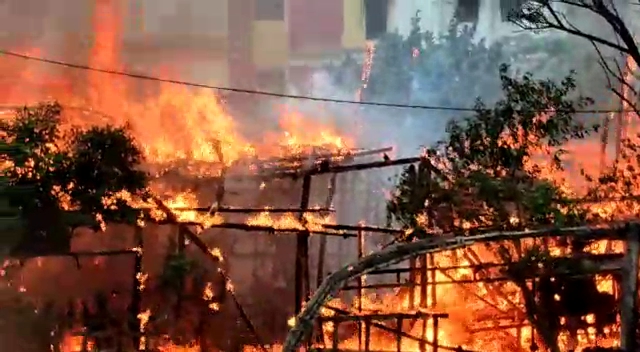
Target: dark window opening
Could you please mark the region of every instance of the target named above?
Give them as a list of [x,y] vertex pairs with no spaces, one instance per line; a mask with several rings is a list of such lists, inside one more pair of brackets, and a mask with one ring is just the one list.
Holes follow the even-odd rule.
[[500,4],[501,16],[503,22],[508,22],[513,13],[517,13],[522,7],[525,4],[526,0],[500,0]]
[[455,14],[456,19],[460,22],[465,22],[476,23],[478,22],[479,14],[480,0],[458,0],[458,3]]
[[377,39],[384,35],[387,31],[387,22],[389,7],[389,0],[365,0],[364,4],[365,8],[365,31],[366,39],[369,40]]
[[283,21],[285,17],[285,13],[284,0],[254,0],[255,11],[255,15],[254,19],[258,21]]

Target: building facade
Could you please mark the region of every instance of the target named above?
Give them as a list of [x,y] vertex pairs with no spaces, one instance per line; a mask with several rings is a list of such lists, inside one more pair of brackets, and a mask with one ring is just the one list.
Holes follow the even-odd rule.
[[[188,1],[166,0],[68,0],[68,6],[61,7],[55,0],[41,0],[38,6],[31,6],[34,0],[0,4],[0,13],[5,13],[8,20],[2,24],[4,36],[0,35],[5,47],[23,46],[26,41],[37,47],[65,53],[52,53],[53,57],[78,61],[78,53],[84,53],[93,38],[92,18],[103,16],[100,12],[110,8],[121,21],[114,35],[121,36],[121,56],[128,69],[149,73],[150,66],[169,68],[171,76],[203,83],[251,89],[285,90],[286,81],[304,80],[310,69],[328,58],[338,57],[346,51],[362,52],[368,40],[373,40],[388,32],[398,32],[405,35],[410,32],[410,20],[419,10],[422,28],[436,33],[445,31],[453,18],[476,26],[478,37],[491,41],[518,31],[507,19],[507,13],[523,4],[526,0],[239,0],[194,0]],[[585,21],[601,28],[608,28],[606,24],[596,21]],[[638,12],[624,9],[625,14]],[[39,26],[23,26],[32,22]],[[626,21],[632,24],[638,21]]]

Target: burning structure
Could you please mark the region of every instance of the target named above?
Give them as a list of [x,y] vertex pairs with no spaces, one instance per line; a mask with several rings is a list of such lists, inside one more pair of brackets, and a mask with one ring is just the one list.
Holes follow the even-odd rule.
[[[370,190],[353,172],[418,162],[419,158],[392,160],[380,156],[390,150],[360,150],[338,132],[298,114],[286,114],[280,119],[278,132],[247,139],[240,131],[247,123],[233,119],[215,94],[162,84],[152,90],[133,86],[127,79],[89,70],[85,80],[64,72],[37,71],[7,57],[7,71],[21,73],[19,84],[4,94],[9,106],[54,97],[66,107],[66,121],[71,125],[128,123],[147,156],[146,170],[156,177],[152,185],[156,198],[154,204],[140,204],[158,213],[153,220],[139,226],[109,225],[104,236],[80,229],[64,258],[38,258],[26,261],[11,283],[21,295],[37,301],[38,312],[55,318],[44,335],[53,333],[54,349],[66,351],[126,349],[169,351],[262,350],[283,340],[289,318],[301,309],[313,286],[341,266],[346,250],[365,258],[376,238],[403,236],[403,231],[379,227],[372,215],[364,224],[338,225],[333,218],[335,204],[337,218],[367,202]],[[481,245],[467,246],[470,242],[444,237],[415,249],[402,267],[369,270],[367,281],[362,275],[354,282],[338,281],[342,294],[322,308],[321,329],[316,329],[315,347],[333,350],[498,350],[525,350],[535,345],[535,331],[529,324],[515,284],[499,270],[501,265]],[[606,264],[596,287],[608,309],[621,278],[603,274],[621,269],[620,235],[613,236],[592,246],[590,261]],[[96,17],[96,39],[91,66],[119,68],[117,17]],[[586,323],[570,329],[581,333],[576,337],[564,332],[560,338],[583,345],[596,340],[603,344],[616,344],[617,323],[601,312],[586,312]],[[371,67],[370,57],[363,72],[364,82]],[[54,277],[57,285],[41,285]],[[74,87],[81,80],[87,91]],[[364,211],[379,214],[378,208]]]

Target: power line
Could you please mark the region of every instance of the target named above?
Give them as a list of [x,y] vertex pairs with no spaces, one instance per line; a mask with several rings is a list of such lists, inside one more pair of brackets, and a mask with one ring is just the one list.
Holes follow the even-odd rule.
[[[271,97],[334,103],[367,106],[426,110],[472,112],[477,111],[473,108],[422,105],[402,104],[338,99],[319,97],[278,93],[246,89],[227,87],[213,86],[199,83],[163,78],[147,75],[115,70],[98,68],[89,66],[22,54],[2,49],[0,49],[0,54],[13,57],[70,68],[107,74],[131,78],[186,86],[200,88],[237,93],[266,96]],[[625,112],[622,110],[605,110],[595,109],[593,110],[577,110],[576,113],[606,113]],[[632,109],[627,112],[634,112]]]

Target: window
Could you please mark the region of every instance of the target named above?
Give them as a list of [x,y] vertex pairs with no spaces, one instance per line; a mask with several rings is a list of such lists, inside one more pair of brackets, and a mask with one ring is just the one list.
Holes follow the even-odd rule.
[[369,40],[378,39],[387,32],[387,20],[389,8],[389,0],[364,0],[365,14],[365,29],[366,39]]
[[478,23],[480,0],[458,0],[458,3],[455,14],[455,18],[460,22]]
[[254,0],[255,12],[255,20],[260,21],[284,21],[285,15],[284,0]]
[[509,22],[509,16],[513,13],[519,11],[526,1],[527,0],[500,0],[500,5],[501,17],[503,22]]

